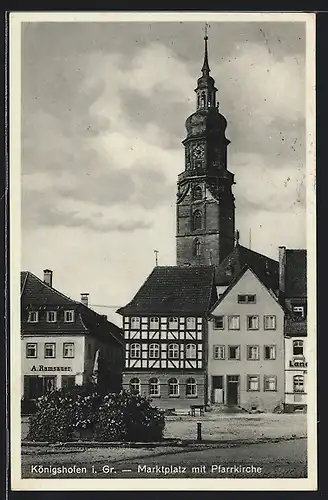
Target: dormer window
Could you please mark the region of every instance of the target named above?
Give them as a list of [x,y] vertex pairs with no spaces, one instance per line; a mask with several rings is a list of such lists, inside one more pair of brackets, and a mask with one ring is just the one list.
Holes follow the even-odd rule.
[[74,322],[74,311],[72,310],[68,310],[64,311],[64,322]]
[[50,323],[53,323],[57,321],[57,312],[55,311],[47,311],[46,317],[46,321]]
[[300,305],[296,306],[297,305],[293,306],[293,314],[296,318],[301,320],[305,318],[305,307],[303,305],[299,306]]
[[27,321],[31,323],[37,323],[38,321],[38,311],[29,311],[28,313],[28,317]]

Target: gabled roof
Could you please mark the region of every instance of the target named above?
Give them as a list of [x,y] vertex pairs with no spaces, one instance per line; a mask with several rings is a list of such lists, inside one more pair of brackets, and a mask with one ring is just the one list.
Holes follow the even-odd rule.
[[280,307],[282,307],[278,300],[278,297],[274,294],[272,290],[265,285],[255,271],[251,269],[249,265],[244,265],[244,266],[241,270],[237,276],[235,276],[226,289],[216,302],[211,308],[210,312],[211,314],[214,310],[223,300],[230,292],[240,280],[248,270],[254,275],[255,275],[264,288],[266,288],[268,292],[277,303]]
[[54,288],[48,285],[32,273],[28,271],[21,271],[21,290],[22,306],[35,303],[46,306],[46,305],[57,306],[64,305],[71,306],[72,308],[76,307],[79,303],[63,294]]
[[74,300],[63,294],[40,279],[32,273],[28,271],[21,271],[21,305],[23,310],[29,307],[48,310],[52,307],[55,311],[58,308],[63,308],[75,311],[75,322],[63,324],[59,321],[52,323],[46,323],[42,320],[36,323],[32,323],[22,320],[22,329],[24,333],[44,333],[45,331],[50,334],[70,333],[74,334],[83,333],[81,334],[89,333],[105,340],[110,335],[122,344],[122,330],[114,324],[110,322],[101,315],[79,302]]
[[267,288],[274,290],[278,290],[279,274],[279,266],[278,262],[264,255],[237,244],[232,251],[222,262],[216,269],[216,285],[228,285],[238,276],[242,269],[246,266],[253,270],[256,275]]
[[210,266],[185,267],[183,266],[156,266],[134,297],[128,304],[117,311],[120,315],[131,315],[154,314],[158,315],[169,314],[184,315],[188,314],[193,315],[201,315],[206,313],[217,298],[216,290],[214,284],[214,267]]
[[285,298],[306,298],[307,294],[307,251],[304,249],[286,249],[285,283]]

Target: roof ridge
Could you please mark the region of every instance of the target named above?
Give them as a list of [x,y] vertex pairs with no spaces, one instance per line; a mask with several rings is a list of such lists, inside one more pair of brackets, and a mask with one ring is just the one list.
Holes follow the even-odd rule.
[[44,286],[51,291],[55,293],[56,293],[62,297],[67,299],[72,302],[76,304],[79,304],[79,302],[66,295],[59,291],[55,288],[51,286],[46,283],[33,273],[29,271],[27,272],[37,280]]
[[237,244],[236,249],[237,247],[247,251],[265,258],[274,262],[277,263],[278,261],[269,257],[266,255],[259,252],[257,252],[242,245]]

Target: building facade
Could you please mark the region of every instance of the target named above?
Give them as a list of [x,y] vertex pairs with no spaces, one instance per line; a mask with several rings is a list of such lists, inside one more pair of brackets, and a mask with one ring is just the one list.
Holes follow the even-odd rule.
[[307,372],[308,368],[307,343],[307,254],[305,249],[287,249],[284,247],[279,247],[279,278],[280,298],[285,310],[285,323],[284,327],[285,339],[284,345],[285,355],[285,412],[291,412],[297,410],[306,410],[307,406]]
[[84,303],[74,301],[53,288],[52,283],[52,271],[45,269],[43,281],[30,272],[21,272],[21,350],[22,376],[21,393],[25,400],[34,400],[48,391],[63,387],[70,387],[88,382],[94,377],[110,391],[118,391],[121,387],[121,377],[123,365],[123,346],[124,342],[121,330],[115,325],[107,321],[105,317],[94,312]]
[[188,408],[192,405],[205,405],[207,400],[206,387],[206,353],[207,325],[206,314],[217,298],[216,289],[214,285],[214,268],[206,266],[194,268],[173,266],[169,267],[157,266],[152,272],[129,304],[117,311],[123,316],[125,344],[125,366],[123,374],[123,388],[130,389],[152,398],[158,407],[175,409]]
[[225,290],[212,310],[208,328],[208,370],[207,374],[208,400],[213,408],[227,406],[249,410],[272,411],[276,408],[282,407],[284,400],[284,312],[275,294],[265,286],[258,276],[246,265],[239,275]]

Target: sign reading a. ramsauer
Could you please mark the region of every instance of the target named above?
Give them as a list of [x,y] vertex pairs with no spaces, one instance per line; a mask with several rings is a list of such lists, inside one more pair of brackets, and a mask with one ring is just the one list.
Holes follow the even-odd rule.
[[72,368],[68,366],[50,366],[38,365],[40,366],[33,365],[31,369],[31,371],[37,371],[41,372],[50,371],[57,371],[55,372],[62,371],[72,371]]

